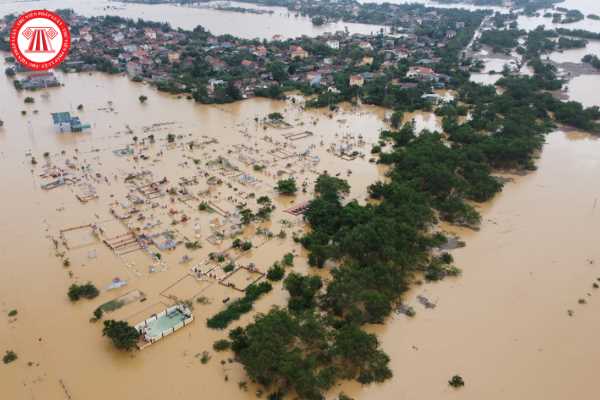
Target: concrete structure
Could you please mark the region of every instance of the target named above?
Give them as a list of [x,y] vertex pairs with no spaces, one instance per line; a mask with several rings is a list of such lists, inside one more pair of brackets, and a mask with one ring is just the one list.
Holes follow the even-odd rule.
[[150,317],[134,326],[136,330],[140,333],[140,341],[137,348],[142,349],[156,342],[182,328],[192,322],[194,318],[189,308],[182,304],[178,304],[163,311]]
[[61,132],[70,132],[74,133],[89,129],[91,126],[88,124],[84,124],[80,121],[79,117],[72,117],[69,112],[60,112],[58,113],[51,113],[52,117],[55,128]]

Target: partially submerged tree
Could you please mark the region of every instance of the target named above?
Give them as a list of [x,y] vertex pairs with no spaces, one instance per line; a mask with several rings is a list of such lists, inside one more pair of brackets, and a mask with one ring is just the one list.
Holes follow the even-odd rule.
[[296,182],[294,178],[286,178],[288,179],[283,179],[278,181],[276,186],[275,188],[280,194],[285,195],[292,195],[296,193],[297,191],[297,187]]
[[132,350],[136,345],[141,334],[135,328],[124,321],[108,320],[104,321],[103,336],[106,336],[111,339],[115,347],[121,350]]
[[14,361],[18,358],[17,354],[13,351],[12,350],[8,350],[3,357],[3,360],[4,364],[8,364]]
[[69,289],[68,296],[71,301],[76,301],[82,298],[93,299],[99,295],[99,291],[93,284],[89,282],[83,285],[72,284]]

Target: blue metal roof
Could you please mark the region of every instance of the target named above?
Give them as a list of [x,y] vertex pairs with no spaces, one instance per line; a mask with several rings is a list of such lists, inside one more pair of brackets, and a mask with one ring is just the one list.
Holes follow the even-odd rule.
[[57,113],[53,113],[51,114],[53,119],[54,124],[71,123],[71,117],[69,112],[61,112]]

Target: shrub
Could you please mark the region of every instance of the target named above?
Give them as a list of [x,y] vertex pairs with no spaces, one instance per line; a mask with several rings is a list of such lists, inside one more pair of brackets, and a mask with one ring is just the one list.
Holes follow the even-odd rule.
[[226,309],[216,314],[207,320],[207,327],[214,329],[224,329],[233,321],[239,319],[244,314],[248,312],[252,309],[252,305],[258,298],[272,290],[271,284],[267,282],[263,282],[256,285],[251,285],[246,289],[245,296],[230,303],[229,304]]
[[268,118],[272,121],[279,121],[283,120],[283,116],[281,113],[277,112],[273,112],[273,113],[268,114]]
[[205,351],[203,351],[201,356],[200,360],[202,364],[207,364],[211,357],[210,356],[209,352]]
[[283,265],[287,267],[289,267],[293,266],[294,256],[292,253],[287,253],[283,256],[282,263]]
[[296,182],[294,178],[289,178],[287,179],[283,179],[278,181],[276,186],[275,188],[280,194],[287,195],[292,195],[296,193],[297,191],[297,187]]
[[10,310],[8,314],[9,317],[13,317],[17,315],[18,313],[19,312],[15,309],[11,310]]
[[77,301],[81,298],[93,299],[99,295],[98,289],[91,283],[86,283],[88,284],[80,285],[74,284],[69,287],[68,296],[71,301]]
[[235,265],[236,264],[230,263],[223,267],[223,271],[227,273],[233,271],[235,269]]
[[101,319],[103,315],[103,311],[101,307],[96,308],[93,313],[94,317],[98,320]]
[[267,279],[271,280],[272,281],[279,281],[283,278],[285,274],[285,270],[284,269],[279,263],[275,263],[269,269],[267,273]]
[[3,360],[4,364],[8,364],[14,361],[18,358],[17,354],[13,351],[12,350],[8,350],[3,357]]
[[465,385],[465,383],[463,379],[460,375],[454,375],[448,382],[451,387],[457,388],[461,387]]
[[186,249],[194,250],[202,248],[202,246],[199,241],[196,241],[192,242],[186,242],[185,245]]
[[216,351],[222,351],[227,350],[230,348],[231,344],[231,342],[225,339],[220,339],[222,340],[217,340],[213,345],[213,349]]

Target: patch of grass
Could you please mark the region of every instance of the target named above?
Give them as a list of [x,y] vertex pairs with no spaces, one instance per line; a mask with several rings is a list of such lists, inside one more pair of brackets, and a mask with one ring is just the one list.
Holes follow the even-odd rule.
[[109,312],[114,311],[124,306],[125,304],[123,301],[119,300],[112,300],[103,304],[98,308],[105,312]]

